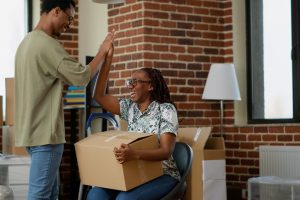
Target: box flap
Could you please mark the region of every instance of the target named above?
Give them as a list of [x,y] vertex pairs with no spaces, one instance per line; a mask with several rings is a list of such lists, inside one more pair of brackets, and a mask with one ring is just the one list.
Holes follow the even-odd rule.
[[211,127],[194,127],[192,128],[179,128],[178,131],[178,141],[184,142],[188,144],[194,149],[204,149],[206,142],[211,132]]
[[205,145],[204,156],[204,160],[224,160],[225,158],[225,148],[224,139],[221,137],[211,137],[210,139],[209,137]]
[[212,137],[208,139],[205,145],[205,149],[221,149],[221,150],[225,149],[224,139],[221,137]]
[[146,137],[142,137],[138,138],[130,143],[130,146],[135,149],[149,149],[158,148],[159,142],[157,135],[152,134],[148,134],[148,136]]
[[94,133],[88,137],[83,139],[76,143],[74,145],[83,143],[87,146],[91,146],[98,148],[106,148],[107,146],[111,147],[115,145],[115,146],[119,146],[122,143],[129,144],[138,139],[147,137],[151,136],[151,135],[143,133],[131,133],[129,135],[127,131],[112,130],[110,131],[109,131]]

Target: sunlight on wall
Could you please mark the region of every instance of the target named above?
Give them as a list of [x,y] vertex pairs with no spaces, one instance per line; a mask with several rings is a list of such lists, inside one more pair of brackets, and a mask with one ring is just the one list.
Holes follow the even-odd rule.
[[[14,59],[16,50],[19,44],[25,35],[26,34],[25,29],[25,6],[24,1],[16,0],[10,0],[2,3],[3,4],[0,8],[0,24],[3,29],[0,33],[0,75],[0,95],[5,96],[5,77],[14,77]],[[5,97],[4,97],[3,107],[3,111],[5,114]]]

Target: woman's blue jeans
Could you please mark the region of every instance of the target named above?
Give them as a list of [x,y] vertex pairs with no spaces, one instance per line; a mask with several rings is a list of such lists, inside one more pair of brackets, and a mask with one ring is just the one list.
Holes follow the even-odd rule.
[[125,192],[123,191],[108,189],[104,188],[94,187],[89,191],[87,198],[87,200],[158,200],[160,199],[168,193],[178,182],[179,181],[168,175],[164,175],[162,176],[157,178],[142,185],[130,190]]
[[57,200],[59,193],[59,185],[58,174],[62,156],[64,148],[64,144],[50,144],[46,145],[27,147],[27,150],[30,155],[31,159],[30,173],[29,178],[29,183],[28,200]]

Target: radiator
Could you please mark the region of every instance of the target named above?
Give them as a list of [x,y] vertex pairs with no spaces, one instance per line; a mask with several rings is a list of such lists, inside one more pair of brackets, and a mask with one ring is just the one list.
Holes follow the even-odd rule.
[[248,200],[300,200],[300,146],[259,146],[259,163],[260,177],[252,178],[248,180]]
[[259,149],[259,166],[260,176],[276,176],[288,178],[300,178],[300,146],[260,146]]

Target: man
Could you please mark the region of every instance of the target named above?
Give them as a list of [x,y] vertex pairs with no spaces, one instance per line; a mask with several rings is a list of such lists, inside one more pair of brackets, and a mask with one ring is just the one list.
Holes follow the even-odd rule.
[[62,99],[62,94],[64,83],[77,86],[86,86],[99,69],[114,39],[114,31],[107,35],[94,59],[86,66],[79,63],[68,54],[56,39],[65,31],[69,28],[74,18],[75,10],[75,2],[72,0],[43,0],[41,7],[41,16],[39,22],[33,31],[26,36],[18,47],[15,60],[15,120],[16,142],[16,146],[25,146],[31,157],[31,166],[30,170],[28,200],[46,199],[53,200],[58,198],[57,172],[58,172],[63,152],[63,148],[65,141],[64,118]]

